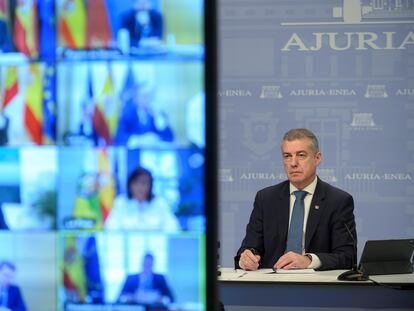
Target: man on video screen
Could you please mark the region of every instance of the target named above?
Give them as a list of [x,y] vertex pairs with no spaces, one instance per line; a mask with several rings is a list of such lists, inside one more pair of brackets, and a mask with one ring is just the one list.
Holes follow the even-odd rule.
[[20,290],[18,286],[14,285],[14,280],[16,272],[16,268],[14,264],[8,261],[1,261],[0,264],[0,311],[26,311],[26,308]]

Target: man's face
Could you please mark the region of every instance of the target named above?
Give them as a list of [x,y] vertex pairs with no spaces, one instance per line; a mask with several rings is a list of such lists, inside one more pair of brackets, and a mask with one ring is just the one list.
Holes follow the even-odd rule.
[[316,175],[316,169],[321,160],[321,153],[319,152],[315,153],[312,149],[310,139],[305,138],[291,141],[284,140],[282,144],[282,155],[285,171],[290,182],[299,189],[302,189],[309,185],[314,179]]
[[145,256],[147,257],[144,258],[143,267],[143,272],[146,273],[151,273],[153,270],[153,261],[152,257]]

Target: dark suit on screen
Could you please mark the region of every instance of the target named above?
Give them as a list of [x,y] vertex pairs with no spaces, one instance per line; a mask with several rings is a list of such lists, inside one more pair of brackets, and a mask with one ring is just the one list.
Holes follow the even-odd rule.
[[4,218],[3,212],[1,207],[1,203],[0,206],[0,230],[7,230],[8,228],[8,227]]
[[163,20],[162,16],[158,11],[154,10],[149,10],[149,25],[148,30],[147,28],[148,33],[143,33],[145,32],[143,28],[136,20],[136,10],[129,10],[123,17],[121,21],[121,28],[127,29],[130,35],[130,46],[138,46],[141,38],[146,37],[158,37],[161,41],[163,34]]
[[[321,266],[318,270],[345,269],[351,268],[353,255],[355,257],[353,242],[345,227],[345,221],[356,239],[355,222],[353,213],[354,205],[352,196],[345,192],[324,182],[318,178],[316,188],[311,203],[307,222],[305,238],[305,252],[317,255],[321,261]],[[239,256],[245,249],[254,248],[261,257],[260,268],[271,268],[285,252],[289,225],[289,217],[290,197],[289,180],[261,190],[255,196],[254,207],[246,231],[245,237],[235,259],[235,265],[238,266]]]
[[145,134],[152,133],[158,136],[161,141],[169,142],[173,141],[174,137],[171,127],[168,125],[162,130],[157,129],[155,121],[155,117],[149,113],[147,115],[147,119],[145,123],[140,120],[137,113],[137,109],[134,104],[127,103],[123,109],[123,111],[119,121],[117,131],[115,137],[115,145],[123,145],[127,144],[129,138],[133,135],[140,135]]
[[5,298],[2,294],[0,300],[0,306],[4,306],[12,310],[13,311],[26,311],[26,308],[20,290],[17,286],[11,285],[9,285],[7,289],[7,294]]
[[[173,301],[173,296],[168,286],[165,278],[163,275],[153,273],[153,283],[152,290],[158,290],[161,295],[164,296],[169,297],[171,302]],[[140,285],[140,281],[139,274],[134,274],[128,276],[126,280],[119,296],[118,301],[119,303],[122,295],[130,295],[136,292]]]

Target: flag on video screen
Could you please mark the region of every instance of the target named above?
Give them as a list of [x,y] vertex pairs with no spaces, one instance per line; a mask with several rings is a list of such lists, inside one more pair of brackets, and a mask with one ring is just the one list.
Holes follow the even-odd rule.
[[135,85],[135,80],[134,73],[132,68],[132,64],[128,64],[128,70],[126,79],[121,94],[121,99],[124,105],[126,104],[124,103],[131,101],[133,97],[133,93]]
[[44,117],[43,128],[43,136],[45,144],[53,144],[56,140],[56,108],[55,85],[55,71],[53,65],[47,63],[44,74],[43,91],[43,113]]
[[87,16],[87,38],[86,40],[88,48],[97,48],[108,47],[112,39],[112,32],[108,15],[107,9],[104,0],[89,1]]
[[83,0],[64,0],[61,10],[58,23],[58,27],[60,43],[62,46],[73,49],[80,49],[85,48],[86,36],[86,11]]
[[25,103],[24,112],[24,124],[27,131],[32,141],[37,144],[42,144],[43,138],[43,100],[42,96],[43,92],[42,81],[41,68],[39,64],[30,64],[29,69],[29,73],[28,78],[29,80],[26,91]]
[[86,281],[87,294],[91,303],[102,303],[104,299],[103,287],[102,282],[100,271],[100,265],[99,258],[96,245],[96,240],[94,236],[88,237],[85,245],[83,254],[84,266]]
[[112,139],[116,132],[118,120],[119,116],[120,104],[119,100],[114,91],[112,76],[110,68],[109,69],[105,81],[101,95],[97,98],[93,115],[93,125],[96,132],[105,142],[106,146],[112,144]]
[[6,78],[4,91],[3,96],[3,100],[2,107],[3,109],[7,107],[12,101],[18,93],[19,92],[18,75],[18,70],[17,66],[8,66],[6,72]]
[[98,163],[99,176],[100,180],[99,195],[99,199],[102,215],[103,221],[104,223],[109,214],[112,208],[115,197],[115,187],[116,187],[110,164],[110,160],[106,149],[99,150]]
[[54,59],[56,50],[56,41],[55,18],[55,13],[54,0],[42,0],[38,2],[39,15],[40,25],[40,54],[43,59]]
[[12,35],[10,18],[9,5],[9,0],[0,0],[0,28],[1,32],[0,39],[0,51],[4,53],[5,52],[10,52],[14,50],[13,44],[12,42],[13,40]]
[[63,264],[63,283],[67,296],[66,298],[67,302],[85,302],[86,292],[86,279],[84,265],[84,261],[78,249],[76,238],[73,236],[68,236],[65,240]]
[[39,44],[38,23],[38,19],[37,8],[35,0],[28,0],[24,1],[17,1],[17,5],[15,9],[14,30],[14,42],[17,50],[21,52],[30,57],[37,57],[39,54]]
[[78,182],[73,215],[76,218],[93,220],[94,224],[93,228],[87,228],[90,229],[102,229],[102,215],[99,198],[99,177],[97,173],[91,172],[84,172],[79,178]]
[[93,140],[94,143],[97,144],[96,139],[95,129],[93,128],[92,119],[92,115],[95,104],[94,94],[93,87],[93,81],[91,75],[91,71],[89,67],[86,79],[87,77],[86,93],[81,101],[80,105],[81,105],[82,116],[79,121],[80,123],[80,134],[89,139]]
[[0,0],[0,20],[5,21],[9,20],[8,19],[8,0]]

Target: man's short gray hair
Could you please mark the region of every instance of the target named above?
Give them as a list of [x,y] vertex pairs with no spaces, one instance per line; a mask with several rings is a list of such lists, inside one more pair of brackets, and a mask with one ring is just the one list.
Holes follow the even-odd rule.
[[290,130],[284,134],[282,142],[283,144],[283,141],[291,141],[295,140],[304,139],[306,138],[310,140],[312,149],[315,153],[319,152],[319,145],[318,140],[315,134],[311,131],[307,129],[303,128],[296,128]]

